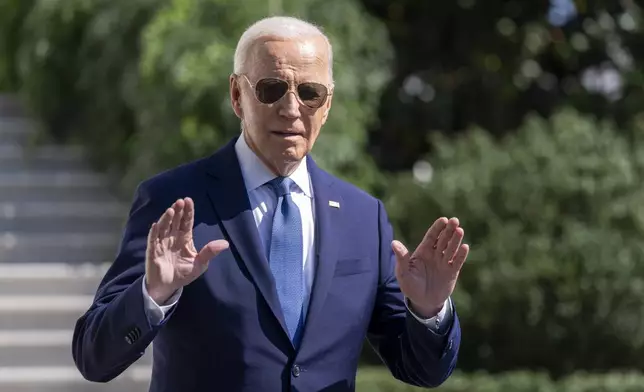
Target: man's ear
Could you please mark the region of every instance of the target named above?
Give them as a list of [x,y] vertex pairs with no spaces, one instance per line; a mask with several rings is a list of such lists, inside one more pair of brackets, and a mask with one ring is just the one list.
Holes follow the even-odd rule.
[[238,76],[232,73],[229,78],[230,86],[229,85],[231,105],[233,110],[238,118],[243,119],[243,111],[241,103],[241,88]]

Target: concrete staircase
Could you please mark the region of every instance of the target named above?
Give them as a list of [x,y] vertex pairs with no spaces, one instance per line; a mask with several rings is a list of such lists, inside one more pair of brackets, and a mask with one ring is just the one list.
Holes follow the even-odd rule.
[[151,350],[119,378],[107,384],[95,384],[84,380],[74,366],[71,354],[71,339],[75,321],[90,305],[98,283],[115,254],[128,206],[111,195],[104,177],[88,169],[83,150],[77,147],[31,145],[30,140],[35,134],[35,124],[19,112],[14,101],[0,95],[0,392],[146,392],[149,382]]

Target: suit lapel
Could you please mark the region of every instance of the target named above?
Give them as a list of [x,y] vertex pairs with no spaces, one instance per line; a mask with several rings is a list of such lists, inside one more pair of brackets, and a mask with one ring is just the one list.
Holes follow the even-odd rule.
[[303,332],[302,341],[306,339],[312,324],[320,315],[334,275],[337,258],[337,247],[339,242],[338,233],[338,227],[341,223],[341,210],[335,206],[331,206],[329,202],[336,202],[342,207],[342,200],[339,193],[333,186],[334,178],[317,167],[311,158],[307,163],[312,181],[316,222],[315,236],[316,240],[316,269],[309,307]]
[[208,172],[214,183],[208,187],[208,195],[221,222],[223,230],[227,234],[232,250],[236,251],[239,257],[245,265],[255,284],[280,324],[288,340],[288,335],[276,290],[274,280],[268,264],[252,213],[248,196],[238,159],[234,149],[236,138],[212,156],[208,166]]

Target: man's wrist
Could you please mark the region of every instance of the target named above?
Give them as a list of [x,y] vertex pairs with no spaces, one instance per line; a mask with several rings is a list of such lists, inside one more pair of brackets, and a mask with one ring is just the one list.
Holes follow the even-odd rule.
[[164,305],[173,295],[177,290],[177,289],[169,287],[157,287],[150,285],[147,279],[145,283],[146,287],[146,290],[151,299],[159,306]]
[[418,317],[426,319],[430,319],[436,316],[440,313],[444,306],[444,301],[439,305],[432,305],[426,306],[419,305],[408,299],[409,305],[411,309]]

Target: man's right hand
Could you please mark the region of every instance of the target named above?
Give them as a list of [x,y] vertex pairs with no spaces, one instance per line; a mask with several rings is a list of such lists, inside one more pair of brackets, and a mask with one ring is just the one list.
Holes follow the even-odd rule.
[[189,198],[177,200],[171,207],[166,210],[159,220],[153,224],[149,232],[146,255],[146,288],[150,296],[157,304],[162,305],[179,289],[192,282],[207,270],[209,261],[230,246],[226,240],[217,240],[209,242],[198,253],[195,248],[193,238],[194,212],[194,202]]

